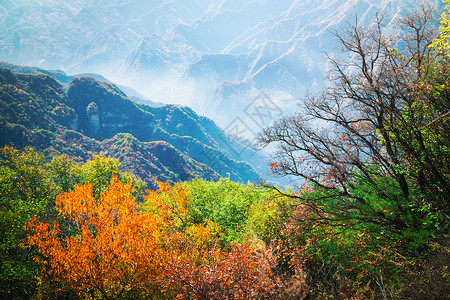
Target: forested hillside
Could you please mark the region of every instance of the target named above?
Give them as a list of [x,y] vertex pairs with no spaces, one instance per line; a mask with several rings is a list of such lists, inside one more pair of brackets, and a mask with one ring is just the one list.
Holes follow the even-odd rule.
[[152,107],[134,102],[113,84],[97,80],[90,77],[77,77],[72,80],[66,91],[61,84],[46,74],[15,74],[8,69],[0,69],[0,78],[1,146],[9,144],[19,148],[32,146],[50,156],[60,154],[65,154],[77,161],[85,161],[96,153],[119,159],[125,169],[132,171],[150,184],[156,179],[167,181],[186,180],[199,177],[215,181],[222,176],[243,182],[257,180],[258,175],[248,163],[236,161],[229,149],[236,143],[214,124],[211,120],[197,115],[189,108],[170,105],[161,107]]

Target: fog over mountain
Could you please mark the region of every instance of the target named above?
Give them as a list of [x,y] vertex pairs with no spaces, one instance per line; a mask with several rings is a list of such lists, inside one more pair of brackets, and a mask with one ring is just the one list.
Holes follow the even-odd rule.
[[[369,25],[376,11],[385,14],[387,31],[396,21],[398,16],[406,13],[422,1],[416,0],[248,0],[156,0],[150,1],[128,0],[65,0],[3,0],[0,4],[0,59],[16,64],[33,66],[49,69],[60,69],[70,74],[81,73],[99,73],[114,82],[131,87],[151,101],[187,105],[198,113],[213,118],[223,129],[232,128],[236,122],[244,123],[248,128],[246,136],[251,139],[255,133],[278,115],[292,108],[307,91],[316,90],[324,86],[327,68],[324,52],[333,53],[336,45],[332,32],[339,32],[358,15],[360,24]],[[268,119],[258,123],[249,111],[262,96],[273,109]],[[441,5],[439,0],[429,0],[432,5]]]

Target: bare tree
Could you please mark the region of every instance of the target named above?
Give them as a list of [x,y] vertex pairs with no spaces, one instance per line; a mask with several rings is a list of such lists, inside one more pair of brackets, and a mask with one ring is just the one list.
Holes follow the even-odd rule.
[[[259,143],[263,147],[276,142],[277,150],[271,168],[277,174],[294,176],[305,180],[304,186],[314,185],[325,193],[312,198],[310,193],[291,194],[320,213],[324,208],[319,203],[335,201],[335,209],[360,212],[350,216],[361,221],[386,225],[396,231],[411,225],[415,222],[402,216],[406,210],[419,207],[423,198],[417,197],[417,190],[433,194],[432,205],[448,213],[450,189],[449,154],[450,144],[449,125],[445,115],[450,109],[449,78],[445,58],[428,47],[436,36],[434,12],[430,7],[421,6],[418,10],[407,15],[398,22],[403,35],[399,38],[389,37],[383,33],[383,18],[378,15],[371,27],[363,28],[358,24],[358,20],[343,33],[334,33],[340,44],[341,59],[328,57],[332,67],[329,86],[321,93],[309,96],[300,112],[283,118],[260,134]],[[374,206],[374,197],[381,201]]]

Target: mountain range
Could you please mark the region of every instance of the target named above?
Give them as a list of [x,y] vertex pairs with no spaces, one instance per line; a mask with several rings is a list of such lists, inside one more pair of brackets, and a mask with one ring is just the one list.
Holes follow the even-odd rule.
[[[348,23],[353,24],[357,14],[359,24],[369,25],[375,13],[383,13],[387,32],[394,26],[398,18],[419,4],[422,0],[283,0],[278,1],[262,0],[239,1],[233,0],[157,0],[153,1],[121,0],[108,1],[70,0],[63,2],[52,0],[4,0],[0,5],[0,59],[17,64],[41,67],[45,69],[59,69],[69,73],[98,73],[117,83],[131,87],[151,101],[187,105],[200,114],[212,118],[224,129],[238,116],[255,132],[260,130],[247,115],[240,113],[262,92],[269,97],[274,104],[284,111],[291,111],[307,91],[314,91],[324,87],[328,66],[323,52],[335,55],[336,44],[332,32],[342,32]],[[442,5],[441,0],[428,0],[431,5]]]

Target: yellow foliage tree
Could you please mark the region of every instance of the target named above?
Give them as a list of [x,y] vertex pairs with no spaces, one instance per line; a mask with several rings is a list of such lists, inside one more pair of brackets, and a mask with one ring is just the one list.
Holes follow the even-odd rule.
[[[44,258],[40,260],[44,265],[43,279],[59,282],[64,290],[75,291],[83,298],[91,297],[96,298],[115,299],[132,295],[147,295],[152,292],[151,288],[160,278],[165,253],[158,246],[160,239],[160,231],[157,225],[157,217],[154,213],[142,211],[139,203],[135,201],[131,194],[131,184],[123,185],[114,176],[108,189],[97,200],[93,196],[92,185],[76,186],[75,190],[58,196],[56,202],[57,211],[65,220],[64,226],[69,227],[63,233],[60,229],[60,225],[57,221],[51,226],[47,223],[32,223],[28,225],[34,234],[29,237],[29,242],[38,246],[40,252]],[[75,233],[63,239],[68,230]]]
[[447,56],[449,56],[450,54],[450,0],[442,0],[442,1],[445,5],[443,13],[441,14],[439,32],[440,33],[438,37],[434,40],[432,45],[431,46],[442,52]]
[[199,264],[208,260],[210,249],[214,249],[217,243],[216,238],[220,230],[219,226],[210,220],[206,220],[205,224],[193,224],[189,222],[187,215],[190,203],[189,192],[178,184],[172,186],[166,183],[157,181],[159,188],[157,191],[149,191],[148,195],[144,196],[145,203],[145,207],[157,215],[158,226],[162,231],[162,237],[164,248],[171,254],[167,257],[176,258],[183,258]]

